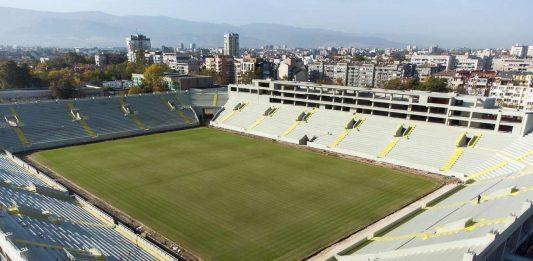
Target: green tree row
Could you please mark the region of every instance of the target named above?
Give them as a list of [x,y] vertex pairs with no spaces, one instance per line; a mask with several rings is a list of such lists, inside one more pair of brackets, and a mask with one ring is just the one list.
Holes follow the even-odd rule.
[[447,81],[446,79],[438,78],[430,76],[424,82],[420,82],[417,78],[402,78],[394,79],[386,82],[381,86],[385,89],[394,90],[416,90],[436,92],[449,92]]

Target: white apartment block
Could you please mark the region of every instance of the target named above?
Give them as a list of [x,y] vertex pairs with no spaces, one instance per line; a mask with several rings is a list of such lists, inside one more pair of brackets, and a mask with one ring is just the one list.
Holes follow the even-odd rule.
[[471,57],[467,55],[460,55],[455,57],[455,69],[458,70],[473,71],[482,69],[481,66],[481,62],[479,58]]
[[147,63],[159,64],[163,64],[163,53],[162,53],[159,51],[153,51],[149,52],[145,52],[144,54],[145,60]]
[[528,46],[524,46],[516,44],[512,46],[510,50],[510,55],[517,58],[524,58],[526,55]]
[[533,58],[533,45],[529,45],[531,46],[528,46],[527,57],[532,58]]
[[324,78],[324,65],[322,62],[319,62],[315,63],[310,63],[306,66],[308,66],[308,80],[314,82],[321,80]]
[[529,72],[533,72],[533,59],[527,59],[505,58],[497,58],[499,59],[494,59],[492,65],[492,69],[498,71],[512,71]]
[[526,83],[517,84],[510,81],[503,81],[494,83],[490,91],[490,97],[496,98],[501,105],[505,107],[510,107],[528,111],[533,111],[533,86],[524,84]]
[[408,65],[394,64],[388,64],[386,65],[379,65],[375,66],[373,85],[375,87],[379,87],[384,83],[391,80],[401,78],[405,76],[407,76],[408,72],[406,72]]
[[421,65],[431,65],[444,66],[446,70],[452,70],[454,66],[454,56],[446,55],[413,55],[410,62],[418,66]]
[[224,55],[232,57],[236,57],[239,56],[240,47],[239,46],[239,34],[233,33],[229,33],[224,35]]
[[246,61],[243,59],[235,59],[234,64],[235,82],[238,83],[242,83],[242,78],[246,73],[255,71],[255,64],[254,62]]
[[199,66],[197,62],[193,60],[187,55],[181,55],[177,53],[163,53],[162,58],[162,63],[166,64],[169,68],[175,71],[181,75],[188,75],[197,73],[199,70]]
[[374,76],[375,64],[354,64],[348,66],[347,81],[346,85],[350,86],[365,87],[372,87],[374,84]]

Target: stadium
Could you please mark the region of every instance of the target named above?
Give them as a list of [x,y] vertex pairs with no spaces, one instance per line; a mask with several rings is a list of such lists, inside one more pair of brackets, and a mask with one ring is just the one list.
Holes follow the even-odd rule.
[[227,92],[194,91],[1,104],[0,143],[4,152],[0,155],[0,208],[0,256],[6,260],[335,260],[526,260],[533,257],[532,241],[533,151],[533,112],[506,109],[496,106],[493,98],[415,91],[394,91],[286,81],[254,80],[250,85],[229,85]]

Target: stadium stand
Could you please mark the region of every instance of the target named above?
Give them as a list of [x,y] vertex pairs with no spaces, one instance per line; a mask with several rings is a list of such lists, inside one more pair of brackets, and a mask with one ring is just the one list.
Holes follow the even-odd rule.
[[0,157],[0,220],[0,244],[2,251],[1,255],[9,260],[176,260],[161,249],[137,235],[131,230],[75,195],[70,195],[64,187],[34,169],[8,152],[4,152]]
[[[533,158],[530,153],[527,157],[520,157],[526,148],[533,148],[533,136],[531,134],[517,140],[505,149],[523,166],[505,167],[487,172],[482,175],[472,175],[480,181],[465,184],[463,189],[435,204],[431,204],[422,209],[418,209],[419,213],[391,229],[385,228],[373,235],[369,235],[368,239],[356,242],[348,248],[336,254],[335,260],[527,260],[516,253],[527,252],[527,243],[533,233],[532,199],[533,193]],[[487,162],[488,166],[500,159]]]
[[136,95],[120,97],[102,97],[83,99],[28,102],[24,103],[0,104],[0,111],[4,119],[0,123],[0,148],[4,151],[0,155],[0,254],[1,260],[177,260],[175,258],[78,196],[70,193],[62,186],[11,154],[55,147],[162,131],[195,127],[200,124],[197,112],[201,113],[203,108],[216,108],[227,101],[227,95],[205,91],[200,93],[174,92]]
[[62,186],[11,154],[40,149],[198,126],[201,111],[207,108],[218,110],[211,122],[212,126],[302,145],[317,149],[370,159],[457,178],[464,181],[455,193],[442,195],[402,215],[399,219],[360,236],[346,244],[333,245],[311,258],[317,260],[521,260],[532,237],[533,155],[533,116],[532,112],[504,111],[493,106],[492,101],[419,92],[407,93],[358,89],[353,93],[343,87],[321,86],[304,83],[256,81],[251,85],[229,85],[229,94],[213,92],[197,92],[169,93],[11,104],[0,105],[4,120],[0,122],[0,144],[5,151],[0,157],[0,240],[1,256],[13,260],[77,259],[82,260],[170,260],[174,258],[76,195],[72,195]]
[[[497,162],[489,163],[497,166],[485,166],[484,168],[495,168],[504,164],[511,166],[517,165],[515,158],[522,155],[511,155],[502,150],[514,141],[532,130],[533,114],[510,112],[515,115],[512,132],[495,130],[478,126],[474,120],[469,123],[471,127],[453,125],[455,113],[446,122],[450,124],[443,124],[428,116],[422,120],[412,115],[399,117],[391,112],[383,114],[380,107],[371,107],[367,105],[357,106],[340,102],[337,108],[320,96],[315,102],[298,102],[303,99],[293,99],[298,82],[255,81],[253,85],[242,85],[230,86],[229,99],[227,103],[215,117],[211,124],[215,126],[311,147],[389,163],[467,180],[472,166],[487,164],[492,160]],[[484,117],[489,117],[493,113],[502,113],[500,109],[491,107],[491,102],[486,100],[484,104],[458,108],[449,105],[449,111],[470,109],[477,113],[476,106],[486,106]],[[264,91],[266,84],[277,91],[288,87],[283,84],[291,84],[290,88],[282,96]],[[440,110],[433,109],[437,117],[442,110],[441,100],[448,96],[438,95],[435,99]],[[306,93],[318,87],[305,82]],[[416,96],[419,100],[425,93],[417,92]],[[516,124],[517,119],[528,123]],[[451,96],[450,100],[461,98]],[[270,110],[276,111],[267,116]],[[428,102],[434,97],[427,97]],[[461,104],[465,104],[469,96]],[[512,124],[502,122],[497,124]],[[495,155],[500,158],[492,159]],[[501,118],[510,117],[502,115]],[[283,99],[275,102],[275,99]],[[341,105],[354,107],[342,107]]]
[[[4,116],[4,120],[0,125],[0,144],[2,148],[12,152],[19,152],[107,139],[167,130],[178,129],[200,125],[195,111],[186,96],[174,93],[164,93],[118,97],[104,97],[84,99],[48,101],[0,105],[0,112]],[[169,108],[170,100],[173,105]]]
[[[214,126],[320,149],[385,162],[438,174],[456,177],[464,182],[456,193],[436,198],[425,205],[406,212],[399,220],[362,235],[353,235],[358,240],[342,244],[335,244],[314,256],[313,260],[525,260],[520,254],[526,253],[533,234],[533,210],[532,206],[533,186],[533,116],[532,112],[506,111],[494,106],[490,99],[478,104],[477,98],[452,96],[419,92],[407,93],[382,91],[374,93],[362,89],[353,94],[342,87],[323,86],[304,83],[277,81],[255,81],[252,85],[230,85],[229,100],[210,124]],[[235,107],[246,102],[246,109],[241,112],[234,112]],[[267,116],[270,108],[275,108],[275,114]],[[360,101],[352,102],[353,97],[363,97]],[[426,104],[419,104],[422,98],[428,99]],[[301,120],[306,114],[311,112],[309,119]],[[410,108],[407,112],[392,108]],[[416,111],[425,106],[423,115]],[[391,105],[382,104],[384,97]],[[469,114],[469,119],[456,120]],[[402,97],[397,103],[395,96]]]

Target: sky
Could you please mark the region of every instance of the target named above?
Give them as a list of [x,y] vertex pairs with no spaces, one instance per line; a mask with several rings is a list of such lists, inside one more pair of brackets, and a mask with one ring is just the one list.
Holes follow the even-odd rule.
[[266,0],[262,1],[252,0],[0,0],[0,6],[49,11],[69,12],[74,11],[100,11],[117,15],[136,15],[167,16],[187,20],[240,25],[250,23],[274,23],[300,27],[330,29],[369,36],[379,36],[399,42],[412,43],[423,45],[436,44],[446,47],[508,47],[514,43],[533,44],[533,0]]

